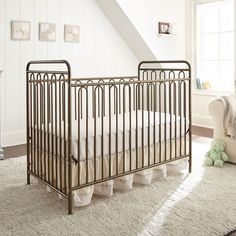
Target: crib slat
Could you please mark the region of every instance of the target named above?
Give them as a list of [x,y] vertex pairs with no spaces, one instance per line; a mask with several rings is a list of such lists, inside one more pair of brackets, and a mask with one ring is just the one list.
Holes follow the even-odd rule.
[[116,109],[116,175],[118,175],[118,124],[119,126],[118,119],[119,110],[118,103],[119,103],[118,99],[118,95],[117,86],[116,89],[116,107],[115,105]]
[[122,110],[123,114],[123,174],[125,171],[125,163],[126,165],[125,160],[125,113],[126,99],[125,86],[123,86],[123,112]]
[[60,175],[59,173],[60,179],[60,189],[61,193],[63,191],[62,182],[62,91],[61,80],[61,76],[59,76],[59,154],[60,158],[59,163],[59,169]]
[[[187,128],[187,115],[186,106],[186,102],[184,102],[184,153],[186,156],[187,150],[186,151],[187,147],[187,141],[186,136],[187,134],[186,135],[187,130],[186,132]],[[184,81],[184,101],[186,101],[186,84]]]
[[88,115],[88,91],[87,89],[85,90],[86,94],[86,148],[85,146],[86,150],[86,183],[88,183],[89,172],[88,165],[88,139],[89,137],[88,132],[89,128]]
[[[154,101],[153,105],[154,107],[153,112],[154,110],[153,115],[154,122],[153,129],[153,140],[154,146],[153,144],[154,148],[154,164],[158,163],[156,161],[156,128],[157,128],[156,124],[156,120],[157,104],[157,95],[156,91],[157,89],[157,85],[155,82],[154,89]],[[156,75],[155,73],[155,77],[156,79]]]
[[[178,96],[179,104],[179,116],[180,118],[179,129],[180,145],[180,155],[182,155],[182,140],[181,136],[182,132],[182,83],[180,82],[178,82],[178,86],[179,92]],[[178,76],[180,79],[180,72]]]
[[166,95],[167,97],[166,90],[166,85],[164,82],[164,150],[165,148],[164,157],[165,162],[167,159],[167,103],[166,99],[167,101]]
[[132,107],[131,96],[132,96],[131,92],[131,88],[129,85],[129,160],[130,172],[132,168],[132,147],[131,149],[132,145],[132,130],[131,132],[132,122],[131,124],[132,120],[132,115],[131,111],[132,111],[131,105]]
[[51,114],[51,142],[50,140],[51,144],[51,172],[52,174],[51,179],[51,183],[54,187],[54,129],[56,125],[56,123],[54,126],[54,93],[53,95],[54,91],[54,87],[53,78],[56,76],[52,75],[51,76],[51,112],[50,110]]
[[37,176],[37,85],[34,85],[34,172]]
[[48,76],[47,81],[47,181],[50,185],[50,172],[51,174],[50,169],[50,125],[49,127],[50,121],[50,81]]
[[174,83],[174,102],[175,100],[174,105],[174,113],[175,125],[174,130],[175,128],[175,135],[174,139],[175,145],[175,158],[177,155],[177,100],[178,102],[177,97],[177,86],[175,81]]
[[[36,171],[37,171],[36,175],[39,177],[40,174],[39,173],[40,160],[39,153],[39,149],[40,145],[39,140],[39,83],[36,83],[36,127],[35,125],[36,131],[36,155],[37,163],[37,167]],[[37,77],[38,81],[40,77],[40,74],[38,74]]]
[[135,136],[136,148],[136,169],[138,169],[138,132],[139,134],[138,125],[139,122],[138,117],[139,102],[140,96],[140,89],[139,85],[140,87],[139,83],[136,88],[136,113],[135,111],[136,117],[136,128],[135,132],[136,138]]
[[77,147],[77,157],[78,165],[77,163],[78,167],[77,165],[78,171],[77,170],[78,174],[78,186],[80,186],[81,182],[80,178],[81,172],[80,173],[81,168],[80,163],[81,159],[80,161],[80,156],[81,140],[81,126],[80,128],[81,124],[80,122],[81,120],[81,98],[82,98],[80,94],[81,93],[82,93],[81,89],[79,87],[78,94],[78,116],[77,125],[78,130],[77,134],[78,138]]
[[101,154],[102,162],[101,160],[102,164],[102,180],[104,177],[104,114],[103,116],[104,112],[104,107],[105,105],[104,102],[105,104],[104,100],[105,92],[103,87],[101,87],[102,91],[102,104],[101,119]]
[[109,124],[109,136],[108,134],[109,138],[108,142],[109,156],[109,169],[108,171],[109,175],[110,178],[111,174],[111,108],[112,110],[111,105],[111,99],[112,87],[113,86],[109,87],[109,97],[108,104],[108,108],[109,116],[108,114]]
[[45,93],[46,87],[46,79],[48,75],[46,74],[44,75],[43,88],[43,93],[42,97],[43,95],[42,101],[43,99],[43,150],[44,162],[44,166],[43,170],[44,174],[44,181],[48,182],[46,177],[47,173],[46,162],[47,151],[46,144],[46,139],[47,135],[46,128],[46,91]]
[[150,98],[150,89],[152,85],[153,84],[147,84],[147,102],[148,118],[148,167],[150,164],[150,108],[151,110],[150,105],[151,105]]
[[159,163],[161,163],[162,148],[161,146],[162,142],[161,138],[162,140],[162,117],[161,115],[162,111],[162,105],[161,101],[162,103],[161,93],[162,95],[161,91],[161,87],[162,83],[160,83],[159,86]]
[[43,122],[43,86],[41,82],[40,83],[40,99],[39,97],[40,105],[40,118],[39,123],[40,127],[39,131],[40,137],[40,146],[39,150],[40,160],[40,178],[43,178],[43,150],[42,146],[43,148],[43,132],[42,128]]
[[[63,82],[62,89],[62,109],[63,107],[62,111],[63,127],[63,137],[64,143],[63,141],[64,159],[63,168],[64,174],[63,172],[64,180],[64,193],[67,194],[67,167],[66,169],[67,163],[66,164],[67,154],[67,149],[66,130],[67,129],[66,124],[66,116],[65,112],[66,108],[66,98],[65,100],[66,94],[66,84],[67,83]],[[63,74],[63,79],[65,79],[64,76]]]
[[96,87],[94,88],[93,86],[93,109],[94,115],[93,120],[94,120],[93,124],[94,134],[94,142],[93,140],[94,146],[94,182],[96,181],[97,169],[96,171],[97,165],[96,166],[97,158],[96,160],[97,155],[97,151],[96,149],[97,143],[96,144],[97,133],[97,108],[96,103],[97,105],[96,92]]
[[55,115],[54,113],[55,121],[55,138],[54,136],[55,142],[55,168],[56,172],[55,177],[55,186],[58,190],[58,109],[57,111],[58,107],[58,102],[56,101],[58,101],[57,97],[58,97],[57,85],[57,81],[55,81],[55,110],[54,108]]
[[144,166],[144,103],[145,105],[144,101],[145,103],[144,98],[144,86],[142,86],[142,110],[141,108],[142,116],[142,169]]
[[[170,117],[169,130],[169,137],[170,135],[169,139],[170,149],[170,154],[169,159],[172,159],[172,114],[173,116],[172,111],[172,83],[170,80],[169,85],[169,113]],[[170,77],[170,72],[169,74],[169,79]]]

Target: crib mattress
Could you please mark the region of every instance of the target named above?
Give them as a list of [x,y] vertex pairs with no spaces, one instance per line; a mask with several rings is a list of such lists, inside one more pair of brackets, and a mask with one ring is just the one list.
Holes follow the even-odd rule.
[[[123,114],[108,116],[103,117],[103,133],[102,130],[102,119],[97,117],[96,120],[96,131],[94,128],[94,118],[88,118],[87,122],[88,124],[88,129],[86,132],[86,119],[80,119],[80,132],[78,136],[78,121],[72,121],[72,154],[75,159],[81,161],[85,160],[86,158],[90,159],[96,157],[103,157],[108,155],[125,151],[130,149],[140,148],[140,147],[158,143],[183,136],[187,132],[189,124],[187,120],[183,117],[176,116],[176,122],[174,114],[173,116],[163,113],[139,110],[137,113],[137,121],[136,118],[136,111],[128,112]],[[136,130],[137,132],[137,144],[136,141]],[[49,132],[51,132],[51,127],[49,127]],[[123,126],[123,121],[124,119],[125,126]],[[110,141],[110,147],[108,146]],[[155,131],[155,137],[154,134],[154,129]],[[95,144],[95,139],[96,141],[96,147]]]

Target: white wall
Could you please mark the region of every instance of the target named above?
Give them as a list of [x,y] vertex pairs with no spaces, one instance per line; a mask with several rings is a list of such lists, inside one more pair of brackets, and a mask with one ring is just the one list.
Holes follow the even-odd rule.
[[[81,77],[94,76],[125,75],[137,75],[137,59],[100,9],[94,0],[0,0],[0,47],[1,51],[0,62],[0,68],[2,65],[4,72],[1,81],[1,97],[2,101],[1,106],[2,146],[15,145],[25,143],[25,68],[26,64],[29,60],[40,59],[66,59],[71,63],[72,69],[72,75]],[[10,40],[10,20],[22,20],[31,22],[31,41],[14,41]],[[45,22],[56,23],[57,37],[56,42],[42,42],[38,41],[38,22]],[[81,26],[81,36],[79,44],[63,43],[63,34],[64,24],[76,24]]]
[[[185,59],[185,0],[131,0],[117,0],[120,5],[123,9],[147,44],[155,55],[158,60]],[[173,23],[174,27],[175,35],[166,35],[162,37],[158,36],[158,21],[163,22],[169,22]]]

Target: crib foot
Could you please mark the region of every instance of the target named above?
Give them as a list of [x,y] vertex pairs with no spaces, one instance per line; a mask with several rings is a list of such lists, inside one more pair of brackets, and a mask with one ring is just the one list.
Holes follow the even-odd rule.
[[72,209],[72,196],[69,196],[68,201],[68,215],[72,215],[73,214]]
[[189,173],[192,173],[192,164],[190,159],[189,162]]
[[27,185],[30,185],[30,174],[27,173]]

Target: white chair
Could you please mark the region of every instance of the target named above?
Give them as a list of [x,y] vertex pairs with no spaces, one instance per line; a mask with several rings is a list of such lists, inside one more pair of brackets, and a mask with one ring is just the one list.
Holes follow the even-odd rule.
[[234,125],[229,125],[225,128],[225,123],[224,121],[226,108],[224,102],[223,102],[219,99],[214,99],[209,105],[209,111],[210,115],[212,118],[214,130],[214,139],[220,140],[224,142],[225,144],[225,151],[229,157],[229,162],[234,163],[236,164],[236,124]]

